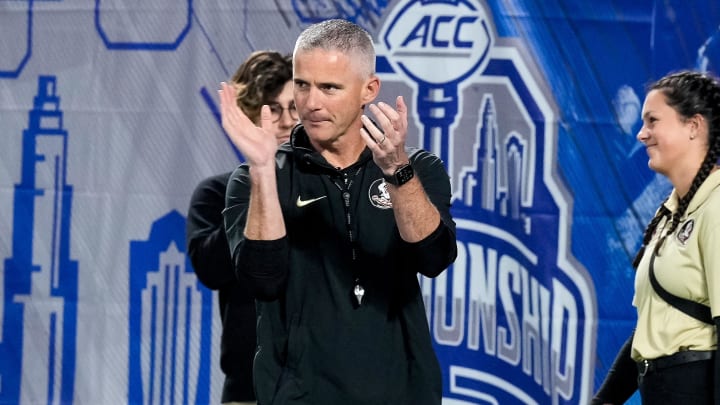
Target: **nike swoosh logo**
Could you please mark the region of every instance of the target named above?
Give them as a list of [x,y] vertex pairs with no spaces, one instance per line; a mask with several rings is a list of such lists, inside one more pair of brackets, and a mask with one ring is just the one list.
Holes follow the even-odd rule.
[[319,197],[306,200],[302,200],[300,195],[299,197],[299,194],[296,203],[297,208],[301,208],[327,197],[326,195],[324,196]]

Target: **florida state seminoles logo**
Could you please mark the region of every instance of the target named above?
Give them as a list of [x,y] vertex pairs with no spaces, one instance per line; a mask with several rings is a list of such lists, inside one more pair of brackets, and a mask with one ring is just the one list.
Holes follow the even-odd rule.
[[694,219],[690,219],[685,222],[680,228],[677,233],[677,239],[683,246],[686,245],[688,240],[692,234],[694,227]]
[[377,208],[382,209],[392,209],[392,203],[390,199],[390,195],[387,189],[387,185],[384,180],[378,179],[373,182],[370,187],[368,191],[368,197],[371,204]]

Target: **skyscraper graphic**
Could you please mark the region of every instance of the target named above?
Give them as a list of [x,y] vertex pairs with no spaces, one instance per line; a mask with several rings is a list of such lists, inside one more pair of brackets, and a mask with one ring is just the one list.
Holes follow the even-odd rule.
[[486,94],[481,105],[481,120],[476,147],[475,170],[465,173],[462,178],[463,190],[462,201],[467,207],[476,205],[484,210],[517,220],[521,219],[521,207],[523,199],[523,182],[528,181],[524,179],[523,173],[527,162],[525,142],[520,134],[515,131],[511,131],[504,137],[499,133],[495,103],[492,94]]
[[[478,159],[479,173],[481,177],[480,184],[483,188],[476,191],[481,191],[478,196],[478,201],[483,209],[494,212],[497,194],[496,182],[497,174],[497,154],[498,130],[497,126],[495,108],[492,95],[486,95],[483,100],[482,119],[482,124],[479,138]],[[473,197],[478,193],[466,193],[470,201],[466,201],[467,205],[473,206]],[[472,180],[472,186],[477,185],[477,180],[468,175],[467,179]],[[468,184],[465,189],[472,190],[475,189]]]
[[57,94],[56,78],[52,76],[40,76],[36,95],[29,116],[28,128],[23,133],[21,181],[14,188],[14,208],[12,257],[5,259],[5,273],[2,339],[0,345],[0,403],[51,403],[72,403],[75,368],[77,310],[78,266],[69,256],[72,190],[66,179],[68,133],[63,127],[63,114],[60,108],[60,98]]
[[524,165],[526,164],[525,153],[526,148],[521,137],[515,132],[511,132],[505,145],[505,151],[507,172],[506,199],[507,203],[501,213],[504,217],[509,215],[512,219],[516,220],[521,217],[520,207],[521,207]]
[[199,284],[185,251],[185,218],[175,210],[154,222],[148,241],[132,241],[130,248],[130,337],[129,404],[205,404],[209,403],[210,350],[212,327],[212,292]]

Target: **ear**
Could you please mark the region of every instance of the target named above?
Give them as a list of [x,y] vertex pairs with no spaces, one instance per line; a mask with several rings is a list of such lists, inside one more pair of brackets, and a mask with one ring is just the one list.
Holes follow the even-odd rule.
[[372,75],[371,77],[366,80],[362,93],[362,104],[365,105],[371,102],[378,96],[381,85],[379,79],[376,75]]
[[691,133],[690,138],[693,139],[699,135],[704,134],[708,134],[709,128],[708,130],[706,119],[700,114],[696,114],[688,119],[688,123],[690,126]]

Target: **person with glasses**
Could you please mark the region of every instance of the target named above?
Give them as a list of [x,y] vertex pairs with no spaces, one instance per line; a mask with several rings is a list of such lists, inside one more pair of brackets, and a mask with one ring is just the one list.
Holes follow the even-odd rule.
[[298,113],[294,101],[290,100],[287,107],[283,107],[281,103],[275,102],[268,104],[270,110],[272,122],[278,124],[283,120],[283,122],[288,122],[284,120],[288,117],[291,119],[294,124],[298,122]]
[[[220,311],[223,327],[221,342],[220,364],[225,377],[221,400],[222,404],[255,404],[252,374],[252,365],[256,347],[255,308],[254,300],[246,285],[237,279],[234,272],[223,223],[222,212],[225,206],[225,194],[230,172],[210,177],[201,181],[193,192],[188,212],[186,235],[188,254],[198,279],[208,288],[218,291]],[[271,121],[268,129],[278,145],[288,140],[292,128],[298,123],[298,116],[293,99],[292,68],[291,58],[274,51],[256,51],[239,67],[231,79],[238,107],[252,120],[259,123],[261,106],[270,105]]]
[[293,97],[292,66],[291,55],[282,55],[274,51],[256,51],[238,68],[231,81],[237,92],[236,98],[238,107],[255,123],[260,123],[260,113],[262,105],[269,105],[272,118],[272,124],[270,131],[275,135],[278,145],[289,139],[291,129],[298,123],[298,115]]

